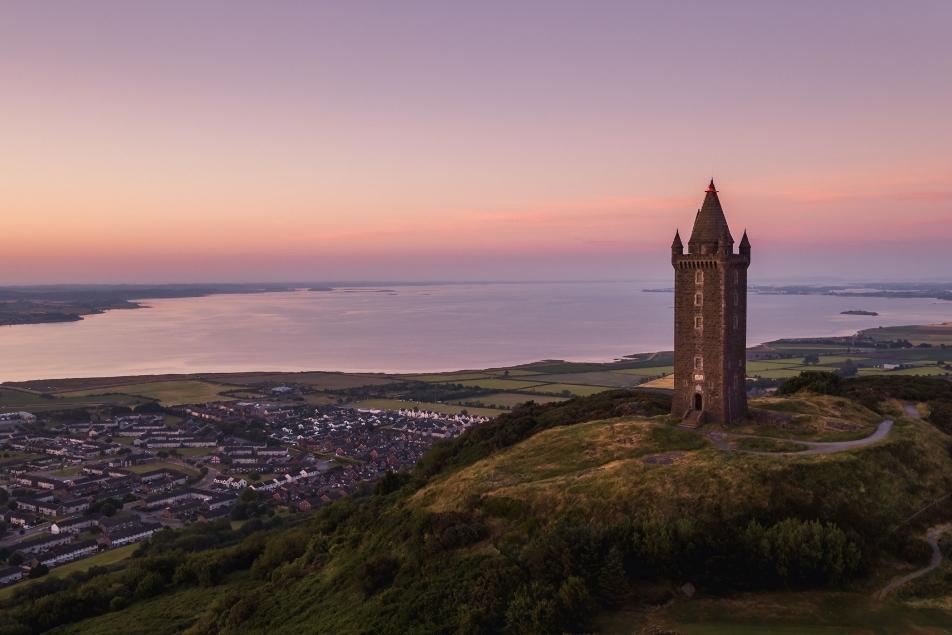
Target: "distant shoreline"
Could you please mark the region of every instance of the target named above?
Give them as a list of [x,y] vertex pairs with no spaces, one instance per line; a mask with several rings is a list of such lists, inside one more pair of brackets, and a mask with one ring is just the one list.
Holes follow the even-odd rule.
[[[285,292],[299,290],[303,286],[283,284],[223,284],[216,285],[67,285],[24,287],[0,287],[0,326],[14,326],[82,321],[85,316],[102,314],[111,310],[148,308],[148,300],[205,297],[214,295]],[[307,285],[306,291],[333,291],[334,287]]]
[[[228,377],[238,378],[253,375],[276,375],[289,376],[315,374],[367,377],[384,377],[397,378],[424,375],[456,375],[462,373],[484,373],[555,364],[589,368],[588,373],[600,367],[626,367],[632,364],[668,365],[672,362],[673,350],[621,354],[612,361],[586,361],[555,359],[545,359],[509,366],[493,366],[485,368],[455,368],[443,370],[392,372],[388,371],[344,371],[322,368],[287,370],[202,371],[191,373],[170,373],[115,375],[97,375],[70,377],[50,377],[0,382],[4,388],[33,390],[56,387],[55,391],[74,384],[74,388],[83,386],[86,382],[115,380],[116,384],[172,381],[214,378],[218,381],[228,383]],[[921,344],[928,343],[928,348],[952,349],[952,321],[931,324],[865,328],[850,336],[822,336],[778,339],[747,347],[748,359],[766,359],[774,356],[780,348],[794,348],[816,346],[838,346],[855,350],[858,356],[869,354],[873,349],[894,350],[893,347],[881,346],[885,342],[906,342],[906,346],[896,348],[922,348]]]
[[[948,283],[937,284],[933,283],[864,283],[851,285],[750,285],[749,290],[753,294],[772,295],[815,295],[857,298],[894,298],[903,299],[922,298],[952,301],[952,294],[949,290],[952,284]],[[673,293],[673,287],[644,288],[642,292],[655,293]],[[844,311],[843,314],[858,314],[867,315],[871,313],[853,313]]]

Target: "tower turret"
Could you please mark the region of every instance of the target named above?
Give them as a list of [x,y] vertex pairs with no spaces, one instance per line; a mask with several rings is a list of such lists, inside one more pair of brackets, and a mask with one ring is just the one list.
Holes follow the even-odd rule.
[[749,258],[751,251],[751,247],[750,242],[748,238],[746,229],[743,234],[742,239],[739,245],[739,253],[748,257]]
[[683,255],[684,251],[683,244],[680,237],[678,229],[676,233],[671,246],[673,255]]

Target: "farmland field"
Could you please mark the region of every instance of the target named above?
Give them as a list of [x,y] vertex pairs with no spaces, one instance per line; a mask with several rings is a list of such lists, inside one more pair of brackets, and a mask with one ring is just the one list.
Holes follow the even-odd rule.
[[[215,384],[197,380],[177,380],[179,381],[149,382],[110,387],[104,390],[111,395],[117,393],[144,397],[158,400],[163,405],[168,406],[226,400],[232,399],[220,394],[232,388],[221,384]],[[91,389],[61,394],[65,397],[87,397],[105,394],[102,389]]]
[[503,391],[516,390],[531,388],[540,384],[540,382],[532,381],[490,378],[488,379],[483,379],[467,380],[456,382],[462,385]]
[[654,366],[635,368],[621,369],[614,372],[632,375],[649,376],[658,376],[667,374],[673,372],[673,366]]
[[114,398],[104,399],[100,397],[82,395],[70,396],[61,396],[43,395],[22,390],[3,387],[0,387],[0,412],[6,412],[23,410],[35,413],[86,407],[94,407],[105,404],[133,406],[145,401],[132,396],[121,396]]
[[916,367],[893,370],[885,370],[881,368],[863,368],[859,369],[859,374],[864,375],[901,375],[924,376],[938,376],[952,374],[952,371],[941,368],[937,366],[920,366]]
[[899,326],[875,328],[863,330],[861,334],[879,341],[887,341],[901,339],[907,340],[914,344],[927,343],[936,346],[944,343],[948,345],[952,344],[952,321],[940,324]]
[[323,393],[309,393],[304,395],[304,400],[309,404],[318,406],[336,404],[339,400],[331,394]]
[[[769,379],[784,379],[798,375],[801,371],[794,368],[777,368],[779,369],[772,370],[760,371],[752,374],[758,377]],[[812,370],[823,370],[821,367],[820,369],[813,367]]]
[[[78,571],[85,571],[94,566],[106,566],[129,558],[139,545],[131,544],[102,552],[93,556],[85,558],[53,568],[45,579],[50,578],[63,577]],[[34,582],[26,582],[0,589],[0,599],[4,599],[10,596],[15,590],[27,587]]]
[[314,372],[263,373],[213,374],[201,375],[210,382],[220,382],[242,386],[247,386],[261,384],[301,384],[324,390],[335,390],[393,383],[399,379],[382,375],[356,374],[347,374],[335,372]]
[[490,378],[489,374],[481,372],[463,372],[461,373],[447,373],[435,374],[417,375],[406,377],[409,379],[426,382],[453,383],[460,381]]
[[638,377],[627,373],[607,371],[596,372],[535,375],[523,379],[530,381],[563,383],[607,387],[632,387],[638,383]]
[[746,363],[746,367],[748,374],[763,371],[776,370],[799,364],[802,359],[790,359],[786,360],[763,360],[749,361]]
[[592,386],[569,384],[544,384],[532,388],[531,391],[546,394],[560,395],[564,392],[567,392],[573,396],[585,396],[594,394],[611,389],[606,387],[596,386]]
[[640,388],[674,390],[674,377],[673,373],[641,385]]

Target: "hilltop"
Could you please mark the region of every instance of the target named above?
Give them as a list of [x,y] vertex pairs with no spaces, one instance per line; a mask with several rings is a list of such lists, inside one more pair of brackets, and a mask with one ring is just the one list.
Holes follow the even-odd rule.
[[[883,619],[923,628],[952,619],[946,608],[911,608],[913,601],[871,604],[870,594],[893,573],[914,568],[928,548],[917,536],[949,510],[933,503],[952,490],[951,438],[929,421],[906,415],[903,404],[948,400],[952,385],[938,380],[859,378],[837,388],[835,397],[804,393],[763,405],[791,404],[802,426],[841,415],[864,417],[862,434],[876,418],[889,417],[896,422],[887,439],[865,448],[821,456],[760,454],[722,449],[706,433],[681,429],[667,416],[668,398],[664,394],[618,390],[555,404],[528,404],[430,450],[411,473],[388,476],[372,490],[331,504],[310,518],[239,528],[214,523],[155,538],[123,569],[94,571],[58,588],[38,589],[5,614],[0,632],[38,632],[62,623],[56,633],[150,632],[231,633],[551,631],[600,629],[633,632],[655,623],[688,633],[697,622],[725,623],[741,601],[746,612],[780,624],[830,624],[847,611],[872,625]],[[949,599],[948,584],[927,575],[915,601],[934,607]],[[781,616],[765,608],[776,602],[792,603]],[[762,434],[781,437],[784,426],[763,426]],[[814,439],[843,432],[811,428]]]

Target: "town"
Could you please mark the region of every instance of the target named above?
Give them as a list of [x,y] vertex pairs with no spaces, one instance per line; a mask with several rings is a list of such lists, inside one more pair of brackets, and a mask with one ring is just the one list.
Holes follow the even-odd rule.
[[105,416],[97,413],[52,418],[23,411],[0,414],[0,501],[4,506],[0,527],[0,586],[43,576],[53,568],[110,550],[129,549],[160,531],[180,528],[190,523],[226,519],[238,524],[256,515],[310,512],[390,473],[411,468],[435,441],[456,436],[489,418],[461,413],[449,415],[409,408],[390,410],[258,401],[236,401],[183,405],[166,411]]

